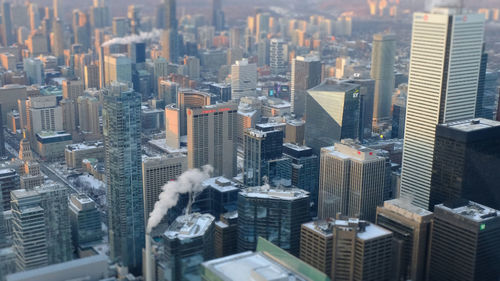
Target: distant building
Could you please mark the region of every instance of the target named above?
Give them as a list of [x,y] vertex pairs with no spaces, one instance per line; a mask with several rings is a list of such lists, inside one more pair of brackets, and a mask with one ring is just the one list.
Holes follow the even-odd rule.
[[303,116],[305,112],[305,106],[307,91],[308,90],[320,84],[322,75],[321,76],[322,66],[318,57],[309,56],[305,57],[298,56],[292,61],[291,72],[291,95],[292,111],[299,117]]
[[451,203],[436,205],[434,209],[434,218],[432,222],[432,229],[430,239],[430,251],[428,255],[428,281],[446,280],[467,281],[496,281],[500,273],[498,249],[500,248],[500,211],[466,200],[460,200]]
[[310,220],[310,202],[309,193],[301,189],[291,188],[282,189],[261,187],[252,187],[243,190],[239,193],[238,202],[238,251],[254,250],[257,245],[257,240],[259,236],[265,239],[294,255],[299,255],[300,225]]
[[271,74],[276,75],[285,74],[288,69],[288,47],[287,43],[283,40],[274,38],[276,39],[271,39],[270,44],[270,63]]
[[108,56],[105,56],[104,60],[105,68],[105,82],[107,86],[111,85],[111,82],[132,83],[132,66],[130,58],[123,54],[112,54]]
[[328,80],[320,85],[309,90],[306,101],[306,123],[305,127],[306,145],[312,148],[316,154],[319,154],[321,147],[330,146],[334,143],[346,138],[356,139],[359,135],[360,117],[360,89],[358,84],[337,82],[332,80]]
[[237,62],[231,66],[231,82],[232,92],[231,96],[233,100],[238,100],[242,97],[249,96],[256,96],[257,78],[257,68],[256,64],[250,63],[245,59]]
[[497,170],[500,165],[500,122],[480,118],[441,124],[437,126],[436,132],[429,204],[429,209],[433,209],[434,205],[461,198],[467,199],[500,210],[500,191],[498,187],[500,182],[500,175]]
[[2,195],[2,200],[1,204],[3,208],[2,209],[6,211],[11,209],[11,205],[10,203],[11,199],[10,192],[20,188],[20,179],[19,175],[15,169],[10,168],[0,169],[0,188]]
[[380,156],[373,150],[346,140],[331,147],[326,147],[322,149],[321,154],[318,214],[319,218],[324,219],[331,217],[335,217],[337,213],[345,214],[351,217],[357,217],[364,220],[375,221],[376,211],[377,206],[383,203],[386,172],[386,159]]
[[385,201],[383,206],[377,207],[377,216],[376,223],[381,226],[393,232],[394,243],[393,244],[393,260],[395,261],[392,274],[396,280],[425,280],[427,256],[429,241],[431,220],[433,216],[432,212],[426,210],[412,205],[409,201],[402,199],[396,199]]

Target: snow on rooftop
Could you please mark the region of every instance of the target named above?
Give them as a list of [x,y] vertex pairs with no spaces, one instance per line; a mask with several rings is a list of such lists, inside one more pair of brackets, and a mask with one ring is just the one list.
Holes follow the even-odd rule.
[[288,200],[294,200],[308,197],[310,193],[302,189],[294,188],[271,188],[267,186],[262,186],[260,187],[250,187],[241,191],[240,194],[246,197],[261,198],[277,199]]
[[167,238],[172,239],[180,239],[180,240],[203,236],[215,219],[212,215],[208,214],[193,213],[187,215],[179,216],[167,229],[164,234]]
[[500,211],[471,201],[461,206],[455,207],[457,208],[448,207],[444,204],[437,205],[435,208],[439,207],[440,208],[461,216],[470,220],[477,222],[482,222],[500,216]]
[[360,239],[364,240],[368,240],[381,237],[384,236],[390,235],[393,233],[392,232],[372,223],[370,223],[370,224],[366,226],[365,231],[361,232],[361,231],[357,233],[357,237]]
[[226,192],[236,190],[238,190],[236,183],[226,178],[221,176],[222,177],[216,177],[208,179],[203,182],[203,185],[208,186],[206,187],[210,186],[215,189],[216,189],[221,192]]

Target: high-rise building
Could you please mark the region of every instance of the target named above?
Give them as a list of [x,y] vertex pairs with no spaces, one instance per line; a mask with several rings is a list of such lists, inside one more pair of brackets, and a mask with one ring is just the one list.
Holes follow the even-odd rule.
[[258,236],[265,239],[296,256],[299,254],[300,227],[304,223],[310,220],[310,202],[309,193],[303,190],[294,188],[288,188],[282,189],[263,186],[261,187],[252,187],[242,190],[238,196],[238,252],[256,249]]
[[500,210],[500,192],[499,188],[500,176],[497,171],[500,166],[500,122],[479,118],[475,119],[452,122],[438,125],[436,129],[436,137],[432,172],[429,204],[428,208],[432,210],[435,205],[451,200],[463,198]]
[[231,66],[231,83],[232,91],[231,95],[233,100],[238,100],[242,97],[249,96],[256,96],[257,78],[257,67],[255,63],[250,63],[245,59],[237,62]]
[[114,83],[104,92],[103,125],[104,129],[106,174],[108,214],[108,220],[110,255],[111,260],[126,266],[134,273],[140,272],[142,264],[142,249],[144,245],[145,230],[144,213],[144,206],[142,188],[141,153],[141,97],[126,85],[122,83]]
[[283,144],[283,131],[275,129],[265,130],[250,128],[244,132],[244,156],[243,177],[243,181],[246,186],[259,186],[265,183],[265,178],[269,178],[270,174],[270,170],[269,168],[271,161],[282,158]]
[[77,100],[79,127],[80,132],[85,133],[83,134],[97,136],[101,135],[100,121],[99,118],[99,108],[100,104],[98,99],[94,97],[90,96],[79,96]]
[[42,61],[38,58],[25,58],[23,61],[24,71],[25,71],[30,84],[38,84],[40,85],[44,84],[44,76],[43,65]]
[[170,181],[174,180],[184,172],[187,170],[187,159],[185,155],[181,154],[169,154],[165,156],[144,157],[142,161],[142,173],[144,205],[144,213],[145,221],[149,219],[149,214],[153,211],[155,204],[159,199],[159,196],[162,191],[162,187]]
[[114,17],[112,20],[112,31],[114,36],[118,37],[122,37],[128,34],[129,34],[129,21],[127,18],[123,17]]
[[271,39],[270,44],[270,62],[271,74],[275,75],[286,74],[288,67],[288,47],[287,43],[283,40],[279,39]]
[[214,240],[215,248],[215,257],[219,258],[235,254],[237,253],[238,226],[238,215],[236,211],[225,213],[220,215],[220,220],[215,222],[215,236]]
[[342,219],[339,217],[336,219],[306,223],[302,225],[301,236],[300,258],[311,265],[329,275],[332,280],[374,280],[387,281],[392,280],[391,277],[392,232],[374,224],[354,218]]
[[292,61],[291,70],[291,79],[290,83],[291,89],[291,109],[299,118],[305,114],[305,107],[307,92],[307,90],[313,88],[321,83],[322,71],[321,63],[318,57],[312,56],[305,56],[307,57],[298,56]]
[[163,235],[164,245],[164,253],[157,262],[163,273],[162,280],[170,281],[179,280],[201,280],[195,277],[200,275],[200,263],[214,258],[214,226],[215,218],[209,214],[194,213],[178,217],[168,228]]
[[69,213],[71,228],[73,246],[77,249],[87,243],[98,242],[102,240],[102,236],[100,212],[98,210],[94,201],[86,195],[82,194],[72,194],[69,201]]
[[52,1],[53,5],[53,9],[54,17],[55,19],[59,19],[58,18],[62,20],[64,16],[63,1],[64,0],[54,0]]
[[182,89],[178,91],[177,98],[177,106],[180,111],[180,131],[182,136],[187,135],[187,110],[190,108],[200,108],[211,104],[211,99],[210,94],[203,92],[192,90],[186,89]]
[[166,105],[177,103],[177,97],[179,88],[179,84],[175,82],[169,80],[165,80],[159,77],[158,82],[158,97],[159,99],[164,101]]
[[0,187],[2,195],[2,199],[1,204],[4,210],[10,210],[10,192],[20,188],[20,179],[18,174],[15,169],[10,168],[0,169]]
[[16,266],[19,271],[31,269],[50,264],[54,264],[72,260],[71,234],[68,207],[68,192],[67,188],[56,184],[47,184],[31,189],[23,189],[12,191],[11,196],[11,205],[13,216],[14,250],[16,254]]
[[63,114],[62,107],[57,105],[57,100],[56,96],[35,96],[29,98],[26,102],[27,127],[29,138],[32,143],[32,148],[37,149],[34,145],[36,134],[43,131],[59,132],[63,130]]
[[9,46],[14,43],[13,28],[11,14],[11,3],[9,2],[2,2],[1,5],[1,15],[2,21],[1,25],[2,31],[1,33],[2,37],[2,42],[3,46]]
[[375,80],[375,86],[373,110],[373,121],[376,125],[381,122],[387,122],[391,120],[391,102],[395,84],[394,67],[396,51],[396,36],[391,34],[375,34],[373,37],[372,58],[371,69],[371,78]]
[[410,201],[402,199],[396,199],[385,201],[383,206],[377,207],[377,224],[393,232],[394,243],[393,244],[393,259],[395,263],[393,267],[393,271],[394,280],[406,280],[423,281],[426,277],[426,262],[428,250],[428,241],[430,233],[430,226],[433,213],[426,210],[412,205]]
[[[401,182],[401,196],[413,197],[413,203],[422,208],[428,208],[432,172],[436,125],[465,119],[474,118],[484,30],[484,15],[464,14],[459,9],[451,8],[434,8],[431,13],[414,13],[410,66],[406,125],[405,132]],[[437,38],[430,42],[429,37]]]
[[308,90],[308,94],[306,100],[306,123],[305,127],[306,145],[312,148],[315,153],[319,155],[321,147],[331,146],[334,143],[346,138],[357,139],[359,134],[360,118],[360,87],[356,84],[339,82],[332,80],[327,80],[320,85]]
[[[58,59],[58,63],[62,63],[64,56],[64,35],[63,22],[61,18],[56,17],[56,18],[53,22],[52,30],[53,34],[52,51],[53,55],[57,57]],[[62,1],[58,1],[59,3]]]
[[214,169],[213,176],[223,176],[230,179],[236,175],[237,120],[237,113],[238,105],[231,103],[219,103],[221,104],[205,106],[201,108],[193,108],[187,109],[187,132],[188,168],[200,168],[205,165],[210,164]]
[[105,56],[104,60],[105,66],[105,82],[108,87],[113,81],[127,83],[132,83],[132,66],[130,58],[123,54],[113,54],[108,56]]
[[432,221],[430,241],[430,251],[428,255],[428,276],[427,280],[432,281],[442,280],[471,281],[496,281],[500,275],[498,250],[500,246],[500,211],[466,200],[461,200],[445,204],[436,205],[434,209],[434,217]]
[[311,212],[314,218],[316,215],[318,204],[318,180],[319,166],[318,156],[314,154],[311,148],[305,146],[301,146],[289,143],[283,143],[283,157],[291,159],[291,185],[309,192],[311,200]]
[[93,64],[92,65],[88,65],[84,66],[84,73],[85,89],[92,89],[90,88],[99,89],[100,87],[100,83],[99,68],[97,65]]
[[270,17],[271,17],[269,13],[260,13],[256,15],[256,20],[255,30],[257,42],[260,42],[260,40],[267,36],[270,30]]
[[383,202],[386,170],[386,159],[378,155],[376,151],[366,147],[353,143],[351,139],[340,143],[336,143],[335,146],[322,148],[321,152],[320,167],[319,194],[318,216],[322,219],[326,219],[330,217],[335,217],[337,213],[375,222],[376,207]]
[[224,29],[225,25],[225,15],[223,10],[222,9],[222,0],[212,0],[212,24],[215,28],[216,32]]

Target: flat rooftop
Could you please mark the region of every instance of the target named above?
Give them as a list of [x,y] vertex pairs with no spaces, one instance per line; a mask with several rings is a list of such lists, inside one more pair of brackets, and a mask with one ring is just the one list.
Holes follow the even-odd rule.
[[441,126],[445,127],[464,132],[469,132],[478,131],[495,127],[500,127],[500,122],[482,118],[473,118],[475,119],[464,120],[453,122],[442,124]]
[[338,81],[334,80],[326,80],[326,81],[319,85],[307,91],[310,92],[341,92],[343,93],[348,92],[355,89],[359,87],[359,85],[358,84],[343,82]]
[[310,193],[302,189],[294,188],[272,188],[268,186],[262,186],[260,187],[251,187],[244,189],[240,192],[241,195],[247,197],[276,199],[287,200],[294,200],[308,197]]
[[401,212],[401,210],[420,216],[429,216],[433,214],[432,212],[422,208],[412,205],[410,200],[407,200],[403,198],[397,198],[399,199],[394,199],[385,201],[383,207],[389,210],[394,211],[400,213],[404,215],[405,212]]
[[476,222],[484,222],[500,216],[500,211],[471,201],[466,200],[460,203],[455,205],[443,204],[435,205],[435,209],[439,208],[446,211],[460,216],[468,220]]
[[203,184],[205,186],[210,186],[215,189],[216,189],[221,192],[227,192],[237,190],[239,190],[236,183],[224,177],[220,176],[221,177],[215,177],[204,181]]
[[175,221],[168,227],[164,234],[167,238],[172,239],[176,238],[181,240],[188,239],[204,235],[211,225],[215,220],[215,219],[212,215],[208,214],[193,213],[191,214],[185,215],[177,217]]
[[348,229],[357,229],[357,238],[363,240],[369,240],[393,234],[392,232],[373,223],[368,222],[360,220],[356,218],[349,218],[347,219],[343,219],[335,220],[337,219],[315,221],[303,224],[302,226],[307,228],[323,236],[329,237],[333,235],[331,230],[335,227],[344,228],[348,231]]

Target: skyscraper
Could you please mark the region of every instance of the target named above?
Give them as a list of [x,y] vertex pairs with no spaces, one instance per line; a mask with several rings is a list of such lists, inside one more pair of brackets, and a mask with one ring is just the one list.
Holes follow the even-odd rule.
[[[190,108],[200,108],[211,104],[211,99],[210,94],[203,92],[192,90],[186,89],[182,89],[184,90],[179,91],[177,95],[177,106],[180,111],[180,123],[179,121],[181,135],[183,136],[187,134],[187,110]],[[177,85],[170,85],[175,87]]]
[[149,214],[153,211],[155,204],[159,200],[159,196],[162,191],[162,187],[170,181],[177,179],[183,172],[187,170],[187,159],[185,155],[181,154],[169,154],[166,156],[148,157],[144,157],[142,161],[142,173],[144,205],[144,210],[145,222],[149,218]]
[[452,122],[438,125],[436,129],[436,133],[429,205],[428,208],[432,210],[434,205],[461,198],[467,199],[500,210],[500,191],[498,187],[500,182],[500,176],[498,172],[500,165],[500,122],[479,118],[475,119]]
[[233,100],[238,100],[242,97],[249,96],[256,96],[257,78],[257,66],[253,63],[249,63],[247,59],[244,59],[240,61],[236,61],[236,63],[231,66],[231,86],[232,91],[231,95]]
[[130,58],[123,54],[113,54],[108,56],[105,56],[104,60],[105,66],[105,85],[109,86],[113,81],[118,82],[128,83],[132,83],[132,64]]
[[287,43],[283,40],[279,39],[271,39],[270,44],[270,62],[271,74],[276,75],[285,74],[288,68],[288,47]]
[[402,199],[396,199],[385,201],[383,206],[377,207],[377,224],[393,232],[394,236],[393,251],[393,259],[395,262],[393,269],[394,280],[408,280],[421,281],[425,280],[426,268],[426,263],[431,220],[433,216],[432,212],[426,210],[412,205],[410,201]]
[[313,88],[321,83],[321,74],[322,70],[321,63],[318,57],[308,56],[305,57],[299,56],[292,61],[291,72],[291,106],[292,106],[291,110],[299,117],[303,116],[305,112],[305,105],[307,90]]
[[179,42],[178,25],[176,15],[176,0],[164,0],[165,13],[164,24],[164,29],[162,33],[161,38],[162,53],[163,57],[172,62],[176,62],[176,61],[180,54],[179,49]]
[[500,259],[498,252],[500,245],[500,211],[466,200],[462,200],[435,206],[430,239],[430,251],[428,255],[428,281],[448,280],[463,281],[496,281],[500,275]]
[[[62,63],[64,56],[64,37],[63,23],[61,18],[56,18],[53,22],[53,28],[52,26],[53,36],[53,40],[52,45],[53,47],[52,52],[58,59],[58,63]],[[58,1],[59,3],[62,1]],[[55,2],[58,0],[54,1]]]
[[107,190],[108,218],[110,257],[112,261],[120,263],[127,267],[134,273],[140,272],[142,265],[142,249],[144,245],[145,229],[143,196],[142,192],[141,151],[141,97],[126,85],[122,83],[114,83],[104,92],[103,125],[104,129],[106,177]]
[[69,205],[69,213],[71,225],[72,240],[75,248],[82,246],[86,243],[94,242],[98,242],[102,240],[102,235],[100,213],[96,207],[95,203],[89,196],[82,194],[74,194],[70,196]]
[[299,250],[300,230],[301,224],[310,220],[309,202],[309,193],[300,189],[292,188],[278,189],[280,188],[258,187],[252,187],[242,190],[238,195],[238,250],[241,251],[255,250],[259,236],[267,240],[294,255],[299,255]]
[[54,264],[72,260],[71,232],[68,208],[68,192],[67,188],[56,184],[47,184],[31,189],[24,189],[16,190],[11,193],[12,197],[11,203],[13,215],[14,250],[17,258],[16,263],[17,269],[20,271],[31,269],[50,264]]
[[230,179],[236,175],[237,118],[237,113],[238,105],[231,103],[221,103],[216,105],[205,106],[201,108],[195,108],[187,109],[187,120],[188,168],[200,168],[205,165],[210,164],[214,169],[213,176],[223,176]]
[[374,106],[373,113],[373,122],[375,123],[391,121],[391,102],[392,96],[395,86],[394,68],[396,48],[396,39],[395,35],[389,34],[375,34],[373,37],[372,62],[371,67],[371,78],[375,80]]
[[333,80],[327,80],[320,85],[308,90],[308,94],[306,100],[306,126],[305,124],[306,145],[312,148],[315,153],[319,155],[321,147],[331,146],[334,143],[346,138],[354,139],[358,138],[360,122],[360,88],[358,84],[338,82]]
[[1,23],[2,30],[1,35],[2,33],[2,44],[5,46],[9,46],[14,43],[13,28],[12,23],[10,2],[2,2],[1,5],[1,11],[2,25]]
[[10,168],[0,169],[0,188],[2,195],[2,201],[0,202],[4,210],[10,210],[10,195],[11,191],[15,190],[20,188],[20,179],[18,174],[15,169]]
[[322,148],[321,153],[319,196],[318,216],[323,219],[334,217],[339,213],[353,217],[357,217],[364,220],[375,221],[376,207],[383,202],[386,170],[386,161],[384,157],[378,156],[376,151],[363,146],[357,145],[350,140],[346,140],[341,143],[336,143],[335,146]]
[[259,186],[265,183],[264,177],[269,177],[269,165],[271,161],[282,157],[283,145],[283,131],[275,129],[263,130],[248,128],[244,134],[244,155],[243,178],[244,184],[247,186]]
[[[414,13],[410,66],[407,111],[401,181],[401,195],[414,198],[413,204],[422,208],[428,208],[430,190],[436,125],[474,117],[484,30],[484,15],[463,14],[458,8],[434,8],[431,13]],[[429,41],[429,37],[437,39]]]
[[212,24],[215,28],[217,32],[224,29],[225,25],[225,15],[222,9],[222,0],[212,0]]

